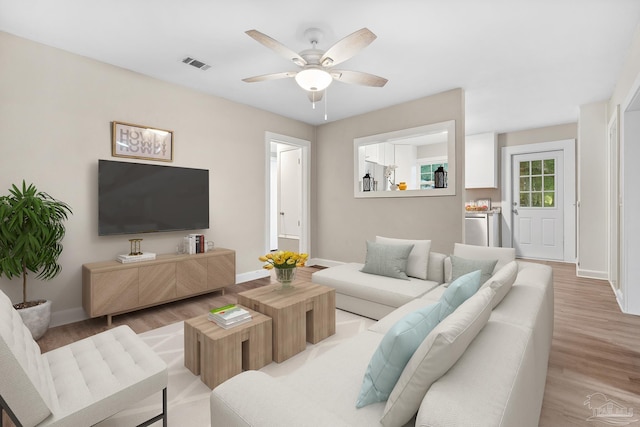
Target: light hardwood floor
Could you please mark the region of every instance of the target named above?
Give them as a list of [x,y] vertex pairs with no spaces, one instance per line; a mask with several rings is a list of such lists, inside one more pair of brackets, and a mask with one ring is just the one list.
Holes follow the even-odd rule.
[[[574,265],[548,262],[554,269],[555,325],[540,426],[551,427],[592,425],[596,427],[603,424],[586,421],[592,412],[584,404],[590,394],[599,392],[621,405],[634,409],[634,413],[640,413],[640,317],[622,314],[619,309],[610,286],[606,281],[576,278]],[[268,278],[231,286],[224,295],[217,293],[114,317],[114,325],[127,324],[139,333],[199,315],[212,307],[235,302],[239,292],[270,283]],[[98,318],[50,329],[39,342],[44,352],[106,329],[106,319]],[[307,267],[299,271],[301,278],[309,278],[315,268]]]

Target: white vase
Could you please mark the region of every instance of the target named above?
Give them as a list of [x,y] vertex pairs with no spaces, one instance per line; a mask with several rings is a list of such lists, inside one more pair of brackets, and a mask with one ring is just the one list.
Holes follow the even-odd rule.
[[42,337],[48,329],[51,317],[51,300],[47,300],[43,303],[32,307],[22,308],[17,310],[21,316],[24,324],[30,331],[34,339],[36,340]]
[[391,184],[390,186],[390,190],[393,191],[397,190],[398,186],[397,184]]

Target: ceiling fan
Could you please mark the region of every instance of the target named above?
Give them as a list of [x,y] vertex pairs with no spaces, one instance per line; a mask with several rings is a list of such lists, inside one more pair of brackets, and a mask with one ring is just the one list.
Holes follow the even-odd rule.
[[381,77],[360,71],[336,70],[333,67],[349,59],[373,42],[377,36],[368,29],[363,28],[338,41],[325,52],[316,47],[322,36],[322,31],[314,27],[306,30],[304,34],[311,44],[312,48],[296,53],[276,40],[256,30],[245,31],[247,35],[289,60],[302,69],[298,71],[288,71],[251,77],[243,79],[244,82],[258,82],[286,78],[294,78],[300,87],[309,92],[309,97],[312,102],[316,102],[322,98],[325,89],[335,80],[347,83],[375,87],[383,87],[388,80]]

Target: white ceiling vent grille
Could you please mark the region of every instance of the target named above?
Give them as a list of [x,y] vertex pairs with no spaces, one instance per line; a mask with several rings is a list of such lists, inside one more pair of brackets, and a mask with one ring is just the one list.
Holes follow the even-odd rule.
[[189,57],[187,57],[182,60],[183,63],[187,64],[204,71],[208,70],[211,66],[203,62],[196,59]]

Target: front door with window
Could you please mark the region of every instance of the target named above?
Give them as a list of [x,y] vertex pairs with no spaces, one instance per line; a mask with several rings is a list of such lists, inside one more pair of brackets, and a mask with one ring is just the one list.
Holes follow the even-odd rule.
[[558,260],[563,260],[564,256],[563,203],[563,150],[546,152],[514,155],[512,168],[513,174],[513,205],[512,209],[513,241],[517,256],[523,258]]

